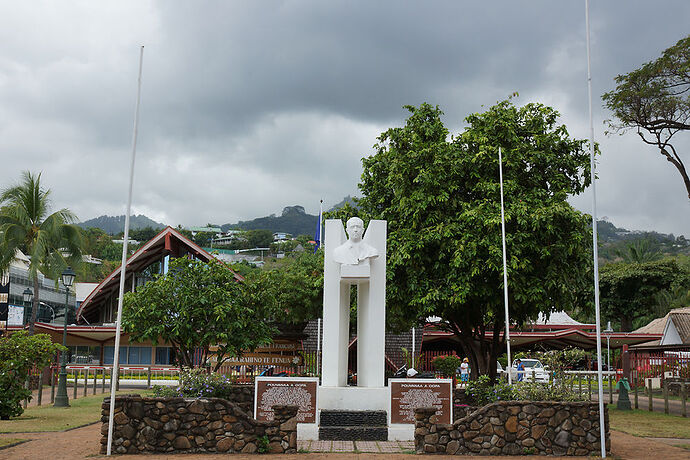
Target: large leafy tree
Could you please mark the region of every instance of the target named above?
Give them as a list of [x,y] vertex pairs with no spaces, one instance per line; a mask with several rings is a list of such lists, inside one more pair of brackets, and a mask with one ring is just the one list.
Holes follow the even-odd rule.
[[274,317],[277,322],[287,324],[302,325],[306,322],[321,316],[323,308],[323,252],[317,252],[316,254],[304,252],[295,256],[282,259],[280,264],[266,269],[252,272],[246,279],[246,284],[255,285],[256,289],[266,293],[267,300],[271,305],[271,309],[276,312]]
[[49,364],[57,351],[66,350],[61,345],[52,343],[50,336],[46,334],[29,335],[26,331],[18,331],[8,336],[0,337],[0,396],[0,420],[6,420],[12,417],[21,415],[24,410],[20,402],[25,399],[31,399],[31,391],[24,386],[28,373],[33,367],[40,368]]
[[677,292],[690,288],[690,271],[682,267],[673,258],[656,261],[639,263],[614,263],[603,266],[600,273],[600,286],[602,314],[606,319],[619,323],[622,331],[631,331],[634,327],[638,327],[654,318],[659,314],[658,307],[662,295]]
[[[464,353],[471,357],[473,370],[494,376],[496,356],[503,346],[504,317],[498,148],[503,148],[510,311],[512,321],[518,324],[554,309],[568,309],[582,304],[586,286],[590,281],[591,248],[587,218],[568,204],[565,198],[583,191],[588,184],[589,159],[584,141],[571,139],[564,125],[557,124],[558,112],[541,104],[528,104],[520,108],[505,100],[485,112],[470,115],[466,120],[470,125],[458,137],[451,137],[442,122],[440,109],[426,104],[406,107],[411,114],[404,126],[387,130],[378,139],[375,154],[363,160],[364,171],[360,185],[363,196],[358,202],[361,215],[388,220],[388,269],[387,298],[390,320],[397,326],[405,326],[433,315],[442,317],[441,324],[457,337]],[[493,340],[487,340],[488,332],[493,332]]]
[[615,132],[623,132],[634,128],[644,143],[658,147],[660,154],[677,169],[681,176],[690,199],[690,176],[675,146],[670,142],[677,133],[690,130],[690,35],[680,40],[673,46],[665,50],[658,59],[644,64],[640,68],[616,77],[617,88],[603,95],[604,105],[612,111],[616,119],[608,123]]
[[154,344],[162,342],[171,343],[181,366],[193,367],[195,349],[202,348],[201,366],[205,366],[212,354],[216,356],[216,371],[226,359],[271,342],[271,337],[276,331],[265,321],[274,313],[265,306],[270,305],[264,292],[251,283],[238,283],[230,269],[223,263],[213,259],[207,263],[179,257],[171,262],[169,272],[138,288],[135,292],[126,294],[123,309],[123,325],[133,341],[151,340]]
[[81,263],[82,243],[81,230],[73,223],[77,219],[69,209],[62,209],[50,214],[50,191],[41,186],[41,174],[35,175],[29,172],[24,172],[20,184],[4,189],[0,195],[0,272],[8,269],[18,249],[30,257],[29,275],[33,283],[33,305],[29,325],[29,333],[33,334],[40,298],[38,271],[57,280],[62,270],[69,265],[76,266]]

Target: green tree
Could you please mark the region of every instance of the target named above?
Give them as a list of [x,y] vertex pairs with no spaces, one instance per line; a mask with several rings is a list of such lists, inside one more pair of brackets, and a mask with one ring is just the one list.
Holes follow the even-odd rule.
[[304,252],[292,257],[285,257],[280,264],[268,269],[255,271],[247,277],[246,284],[255,286],[257,290],[264,292],[271,303],[271,310],[275,311],[275,320],[280,323],[295,324],[301,324],[321,316],[323,308],[323,252],[314,253]]
[[255,230],[250,230],[246,232],[246,238],[249,242],[251,248],[257,247],[268,248],[273,241],[273,234],[270,230],[260,229]]
[[639,263],[612,263],[601,267],[600,276],[601,307],[604,318],[619,323],[622,331],[630,331],[657,316],[658,295],[665,291],[669,291],[679,284],[684,284],[690,280],[690,273],[682,268],[674,259],[665,259],[658,261]]
[[32,367],[42,368],[50,363],[54,355],[60,350],[67,351],[61,345],[52,343],[50,336],[46,334],[29,335],[26,331],[18,331],[8,336],[0,337],[0,396],[0,419],[5,420],[23,414],[23,409],[21,402],[25,399],[31,399],[31,391],[23,386],[25,382],[29,372]]
[[622,250],[615,250],[615,254],[627,263],[641,263],[659,260],[662,256],[657,244],[650,239],[646,238],[627,243]]
[[71,211],[64,208],[49,215],[50,201],[50,191],[40,186],[41,174],[35,175],[27,171],[22,174],[22,181],[17,185],[4,189],[0,196],[0,272],[7,270],[19,249],[30,257],[29,276],[33,283],[33,304],[29,324],[29,333],[33,334],[40,298],[38,273],[41,272],[57,281],[60,274],[68,265],[77,266],[81,263],[82,245],[81,229],[73,224],[77,219]]
[[[557,124],[558,112],[539,103],[517,107],[505,100],[481,114],[472,114],[466,119],[470,127],[453,139],[441,121],[442,111],[425,103],[419,107],[406,106],[411,114],[404,127],[389,129],[378,138],[375,155],[363,159],[364,171],[359,186],[363,196],[358,202],[359,214],[388,221],[388,270],[387,293],[388,317],[395,327],[402,328],[434,315],[442,318],[441,326],[454,333],[473,370],[496,376],[496,356],[503,345],[501,333],[504,325],[498,147],[503,149],[507,244],[511,320],[518,324],[555,309],[568,309],[584,302],[583,295],[590,280],[591,248],[587,218],[568,204],[566,197],[582,192],[589,183],[589,158],[584,140],[571,140],[565,127]],[[493,332],[493,340],[487,340],[487,332]]]
[[663,157],[677,169],[681,176],[690,199],[690,176],[677,150],[671,142],[676,133],[690,130],[690,35],[680,40],[673,46],[665,50],[658,59],[644,64],[639,68],[623,75],[618,75],[615,79],[617,85],[616,89],[603,95],[604,105],[612,111],[617,121],[607,121],[614,132],[622,133],[630,129],[635,129],[643,142],[658,148]]
[[130,340],[170,343],[174,350],[181,366],[192,367],[195,348],[203,349],[202,366],[206,365],[210,356],[216,356],[215,371],[227,359],[270,342],[275,331],[265,320],[273,314],[267,307],[266,294],[251,284],[238,283],[229,267],[214,259],[206,263],[185,258],[171,260],[169,272],[138,288],[135,292],[125,295],[123,313],[123,327],[130,335]]

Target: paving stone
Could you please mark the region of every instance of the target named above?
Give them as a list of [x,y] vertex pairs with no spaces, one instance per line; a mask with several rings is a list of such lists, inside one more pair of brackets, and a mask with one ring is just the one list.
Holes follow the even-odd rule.
[[312,441],[311,444],[310,448],[310,452],[330,452],[332,449],[332,441]]
[[355,450],[362,452],[369,453],[376,453],[380,452],[379,443],[375,441],[354,441]]
[[334,452],[353,452],[354,450],[354,442],[352,441],[333,441],[332,450]]

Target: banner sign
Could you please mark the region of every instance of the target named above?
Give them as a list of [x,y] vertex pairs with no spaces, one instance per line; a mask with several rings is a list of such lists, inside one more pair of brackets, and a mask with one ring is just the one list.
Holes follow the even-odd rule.
[[24,323],[24,306],[19,306],[9,305],[8,310],[8,314],[7,325],[12,326],[22,326]]
[[423,407],[436,407],[439,418],[438,423],[448,424],[452,423],[452,412],[453,400],[451,379],[389,379],[390,397],[390,420],[392,424],[415,424],[414,410]]
[[272,421],[274,418],[273,405],[294,405],[299,407],[297,418],[297,423],[316,423],[318,378],[314,377],[256,377],[255,382],[255,392],[254,411],[255,419],[261,421]]
[[260,366],[264,365],[283,366],[302,365],[303,361],[302,356],[296,355],[281,355],[273,354],[249,353],[238,358],[234,357],[224,361],[224,365],[234,366],[249,365],[256,365]]

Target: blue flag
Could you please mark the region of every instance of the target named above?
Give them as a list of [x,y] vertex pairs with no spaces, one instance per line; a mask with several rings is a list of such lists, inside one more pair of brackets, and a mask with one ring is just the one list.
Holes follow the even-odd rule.
[[322,218],[322,206],[323,200],[320,200],[320,209],[318,218],[317,222],[317,226],[315,232],[314,238],[315,244],[314,249],[314,253],[316,253],[321,245]]

